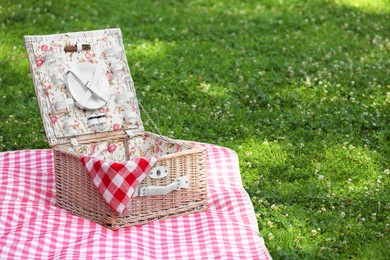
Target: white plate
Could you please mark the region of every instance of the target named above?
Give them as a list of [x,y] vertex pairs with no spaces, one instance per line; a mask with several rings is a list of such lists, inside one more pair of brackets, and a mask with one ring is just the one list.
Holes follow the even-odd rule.
[[106,104],[110,97],[110,85],[105,75],[105,71],[100,66],[96,64],[86,63],[81,63],[73,66],[70,70],[67,75],[67,83],[68,89],[74,100],[77,106],[82,109],[94,110],[98,109],[102,107]]

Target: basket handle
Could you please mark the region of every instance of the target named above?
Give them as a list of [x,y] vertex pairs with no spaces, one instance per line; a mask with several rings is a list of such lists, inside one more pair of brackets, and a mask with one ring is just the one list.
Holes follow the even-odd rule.
[[151,196],[162,195],[166,195],[171,192],[177,190],[183,189],[187,189],[189,186],[189,177],[187,176],[183,176],[181,177],[176,179],[171,183],[166,186],[150,186],[142,187],[138,186],[132,196],[133,197]]

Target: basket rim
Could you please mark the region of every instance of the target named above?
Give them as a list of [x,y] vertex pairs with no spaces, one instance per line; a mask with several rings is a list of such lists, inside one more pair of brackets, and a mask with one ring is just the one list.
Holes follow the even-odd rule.
[[[182,141],[178,141],[176,140],[179,144],[187,148],[186,150],[169,154],[166,155],[158,156],[158,159],[169,159],[174,158],[180,156],[184,156],[190,154],[196,153],[200,153],[206,151],[206,149],[208,148],[199,146],[186,143]],[[73,150],[73,151],[67,148],[71,146],[71,144],[59,144],[52,147],[52,149],[56,151],[65,153],[71,156],[79,158],[79,157],[83,155]],[[160,138],[164,137],[150,132],[144,131],[146,132],[138,133],[137,136],[139,136],[145,134],[153,135],[154,136]],[[113,137],[119,138],[121,138],[117,136]],[[102,140],[96,140],[97,141],[104,141]],[[93,142],[94,140],[90,140]],[[141,158],[143,157],[139,157],[137,158]]]

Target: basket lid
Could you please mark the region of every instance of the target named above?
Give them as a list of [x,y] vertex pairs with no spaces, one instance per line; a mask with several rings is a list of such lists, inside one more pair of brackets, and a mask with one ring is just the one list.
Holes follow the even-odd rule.
[[47,138],[50,146],[69,143],[73,138],[103,133],[114,135],[129,130],[135,133],[144,131],[134,86],[124,49],[122,37],[120,29],[101,30],[50,35],[30,36],[24,37],[30,63],[30,68]]

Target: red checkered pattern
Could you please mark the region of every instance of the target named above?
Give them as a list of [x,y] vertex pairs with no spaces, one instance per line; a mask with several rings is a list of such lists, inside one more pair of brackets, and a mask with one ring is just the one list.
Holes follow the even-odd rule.
[[137,187],[147,175],[153,167],[153,166],[157,161],[157,157],[147,158],[137,158],[121,163],[104,161],[90,156],[81,156],[81,161],[89,174],[94,184],[102,195],[104,199],[110,207],[119,213],[123,213],[129,203],[134,192]]
[[156,221],[142,226],[125,228],[113,231],[88,220],[74,216],[55,206],[55,189],[52,152],[48,150],[31,150],[0,153],[0,259],[194,259],[271,259],[262,239],[259,235],[258,228],[253,208],[249,198],[242,186],[236,153],[228,149],[206,144],[207,149],[208,171],[207,175],[209,193],[208,198],[209,207],[207,211],[171,219]]

